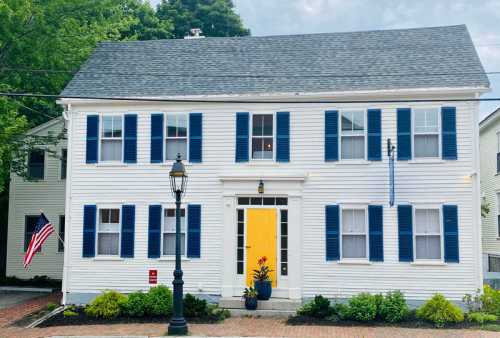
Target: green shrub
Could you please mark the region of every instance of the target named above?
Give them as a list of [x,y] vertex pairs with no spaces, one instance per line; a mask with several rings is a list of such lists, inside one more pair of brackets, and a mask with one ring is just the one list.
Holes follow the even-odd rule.
[[146,299],[146,308],[149,315],[154,316],[170,316],[172,313],[172,306],[173,302],[171,290],[165,286],[159,284],[158,286],[151,288],[147,294]]
[[198,298],[188,293],[184,298],[184,313],[185,317],[190,318],[201,318],[207,316],[207,304],[206,300]]
[[399,291],[388,292],[383,298],[378,308],[378,312],[382,320],[392,323],[399,322],[405,319],[408,315],[409,309],[403,294]]
[[462,298],[463,303],[464,302],[469,313],[476,312],[481,312],[482,310],[482,296],[480,290],[478,288],[474,294],[475,295],[467,294]]
[[370,321],[375,319],[377,314],[377,297],[368,293],[361,293],[356,296],[352,297],[348,302],[347,313],[345,309],[341,317],[348,319],[359,321]]
[[337,303],[333,305],[333,311],[340,319],[345,320],[349,320],[350,318],[350,310],[348,305],[347,304]]
[[128,295],[127,300],[122,306],[122,310],[123,314],[132,317],[141,317],[148,313],[147,304],[147,294],[140,292],[135,292]]
[[123,305],[127,300],[127,297],[115,291],[107,291],[100,295],[95,298],[85,309],[85,313],[89,316],[99,318],[110,319],[118,317],[121,313],[121,309]]
[[334,313],[333,309],[330,305],[330,301],[326,298],[320,295],[316,295],[314,300],[302,306],[297,312],[298,316],[299,315],[312,317],[320,319],[324,319]]
[[450,323],[456,323],[464,321],[464,316],[463,312],[460,308],[449,301],[444,296],[440,294],[436,294],[430,299],[417,309],[416,313],[418,318],[424,320],[434,323],[436,327],[442,327]]
[[52,311],[56,309],[58,306],[54,303],[49,303],[46,305],[46,309],[49,311]]
[[469,313],[467,317],[470,322],[481,324],[493,322],[495,322],[499,319],[496,315],[484,313],[485,312],[472,312],[474,313]]
[[206,316],[208,320],[213,321],[221,321],[230,317],[230,311],[226,309],[221,308],[216,304],[208,304],[206,310],[207,312]]
[[78,313],[70,309],[68,309],[64,311],[63,314],[64,317],[71,317],[78,316]]
[[487,313],[492,314],[499,316],[500,316],[500,291],[492,288],[488,285],[484,285],[484,292],[482,296],[481,297],[482,307],[482,311]]

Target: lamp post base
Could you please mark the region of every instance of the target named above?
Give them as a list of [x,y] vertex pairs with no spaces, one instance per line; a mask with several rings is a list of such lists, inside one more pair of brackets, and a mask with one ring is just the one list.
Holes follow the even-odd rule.
[[168,335],[187,335],[188,331],[188,327],[186,322],[184,318],[172,318],[168,327]]

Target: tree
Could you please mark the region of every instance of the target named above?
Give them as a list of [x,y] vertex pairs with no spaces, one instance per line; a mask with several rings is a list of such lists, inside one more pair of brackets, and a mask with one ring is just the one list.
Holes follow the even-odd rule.
[[172,21],[174,26],[174,38],[182,38],[188,34],[191,28],[200,28],[205,36],[214,37],[221,37],[244,36],[250,35],[250,30],[244,27],[240,18],[234,11],[234,6],[231,0],[162,0],[157,9],[157,14],[160,19]]

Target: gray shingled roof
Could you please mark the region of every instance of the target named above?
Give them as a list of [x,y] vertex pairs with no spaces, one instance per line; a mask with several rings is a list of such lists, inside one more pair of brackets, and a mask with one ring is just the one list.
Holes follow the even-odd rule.
[[[306,92],[310,93],[340,91],[441,87],[489,87],[489,82],[479,59],[465,25],[443,27],[339,33],[259,37],[211,38],[183,40],[162,40],[101,43],[62,93],[63,96],[137,97],[143,97]],[[401,74],[405,76],[378,76],[381,74]]]

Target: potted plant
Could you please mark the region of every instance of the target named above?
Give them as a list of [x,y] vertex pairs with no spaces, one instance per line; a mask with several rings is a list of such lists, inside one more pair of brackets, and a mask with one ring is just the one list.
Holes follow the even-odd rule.
[[245,308],[248,310],[256,310],[257,306],[257,297],[258,295],[256,289],[252,287],[245,288],[245,289],[243,293],[243,297],[245,300]]
[[270,298],[272,291],[272,282],[269,275],[272,270],[266,265],[267,257],[263,255],[258,261],[259,268],[254,270],[254,286],[257,292],[257,298],[260,300],[267,300]]

